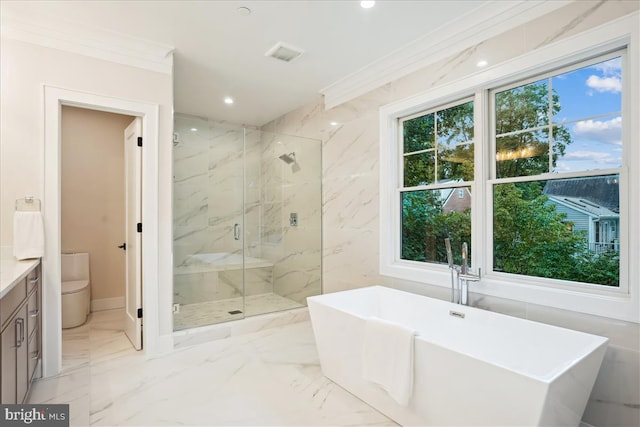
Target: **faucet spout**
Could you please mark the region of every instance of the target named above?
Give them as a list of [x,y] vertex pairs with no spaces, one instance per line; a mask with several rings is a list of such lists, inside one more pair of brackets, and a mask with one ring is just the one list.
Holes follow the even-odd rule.
[[450,240],[449,238],[445,238],[445,244],[447,256],[448,264],[450,272],[451,278],[451,302],[456,304],[456,298],[458,293],[457,291],[456,282],[454,279],[454,272],[456,268],[453,263],[453,259]]

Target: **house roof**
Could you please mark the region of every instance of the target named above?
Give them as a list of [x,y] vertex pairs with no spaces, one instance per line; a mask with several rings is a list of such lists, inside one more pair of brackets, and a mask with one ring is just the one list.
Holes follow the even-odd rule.
[[619,213],[613,211],[605,207],[600,206],[582,198],[565,197],[553,196],[549,196],[549,199],[554,202],[561,204],[575,210],[580,211],[588,215],[600,218],[607,217],[619,217]]
[[560,199],[566,199],[571,201],[568,203],[578,203],[587,207],[597,209],[603,208],[615,215],[619,214],[619,175],[608,175],[606,176],[546,181],[547,182],[542,192],[548,196],[555,196]]

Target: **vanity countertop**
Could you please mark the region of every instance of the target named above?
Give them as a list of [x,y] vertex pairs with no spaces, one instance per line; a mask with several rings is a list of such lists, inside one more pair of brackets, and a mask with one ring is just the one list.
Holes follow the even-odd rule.
[[4,297],[19,281],[24,279],[31,270],[39,264],[40,259],[34,259],[19,261],[12,257],[10,257],[0,259],[0,298]]

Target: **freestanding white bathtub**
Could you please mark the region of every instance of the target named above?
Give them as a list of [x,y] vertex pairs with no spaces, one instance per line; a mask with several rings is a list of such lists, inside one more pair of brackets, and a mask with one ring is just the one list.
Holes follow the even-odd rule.
[[[307,299],[322,369],[325,376],[402,425],[519,426],[545,425],[550,426],[578,426],[582,416],[605,352],[608,339],[597,336],[473,308],[379,286],[311,297]],[[362,379],[363,336],[366,319],[372,316],[400,324],[418,331],[414,343],[414,378],[413,393],[407,407],[399,406],[381,387]]]

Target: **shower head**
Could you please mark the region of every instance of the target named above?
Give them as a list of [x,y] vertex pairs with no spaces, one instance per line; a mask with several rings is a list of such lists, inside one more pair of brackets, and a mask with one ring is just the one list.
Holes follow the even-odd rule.
[[280,155],[279,158],[281,160],[288,164],[294,163],[296,161],[295,156],[295,152],[290,152],[292,153]]

